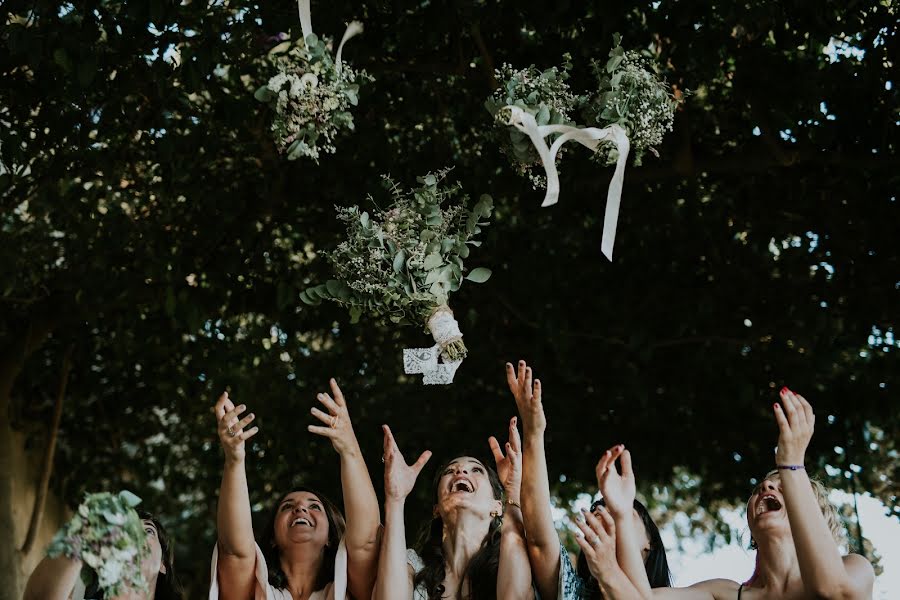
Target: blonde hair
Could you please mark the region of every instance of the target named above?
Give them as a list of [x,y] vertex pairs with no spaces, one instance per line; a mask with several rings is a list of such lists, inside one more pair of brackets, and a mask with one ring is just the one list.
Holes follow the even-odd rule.
[[[837,509],[829,500],[829,490],[817,479],[810,477],[810,483],[820,509],[834,540],[838,547],[846,546],[847,541],[846,531]],[[762,481],[773,479],[780,479],[780,472],[776,469],[767,473]]]

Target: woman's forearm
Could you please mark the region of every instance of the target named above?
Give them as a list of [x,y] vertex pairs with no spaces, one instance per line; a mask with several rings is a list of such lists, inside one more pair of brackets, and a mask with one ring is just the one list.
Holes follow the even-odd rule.
[[381,550],[378,562],[377,577],[373,596],[373,600],[404,600],[412,598],[412,590],[407,563],[404,512],[405,501],[397,499],[387,499],[385,506],[385,526],[382,538]]
[[348,551],[348,584],[352,597],[370,599],[376,578],[379,551],[378,538],[380,523],[380,515],[377,497],[363,457],[358,447],[353,451],[348,451],[341,454],[341,477],[346,519],[345,543]]
[[74,587],[82,567],[82,561],[59,556],[54,558],[44,557],[32,573],[28,581],[23,598],[27,600],[67,600]]
[[545,453],[543,430],[529,431],[525,430],[523,443],[522,512],[528,551],[533,576],[542,597],[549,598],[555,597],[558,584],[560,564],[560,544],[551,513],[548,472]]
[[851,588],[841,555],[819,506],[806,471],[802,469],[795,470],[782,470],[781,477],[786,507],[804,587],[808,593],[821,598],[843,598],[847,596],[842,592]]
[[651,597],[652,593],[648,588],[646,593],[640,592],[621,568],[617,568],[608,573],[604,573],[598,582],[604,598],[610,600],[643,600]]
[[618,514],[612,513],[616,528],[616,557],[621,570],[640,597],[650,597],[651,589],[642,557],[633,518],[629,510],[629,514]]
[[219,496],[217,515],[217,526],[218,542],[220,553],[243,558],[255,558],[255,544],[252,523],[250,502],[244,462],[226,459]]
[[497,582],[497,600],[530,600],[533,596],[531,570],[528,557],[522,516],[520,508],[511,504],[507,504],[507,509],[504,514],[501,530],[500,552]]

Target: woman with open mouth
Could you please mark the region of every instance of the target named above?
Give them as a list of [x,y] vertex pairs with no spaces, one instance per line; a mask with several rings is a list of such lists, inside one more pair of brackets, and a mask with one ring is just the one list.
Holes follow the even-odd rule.
[[431,600],[446,599],[469,600],[533,600],[531,574],[527,557],[519,501],[522,467],[519,436],[514,417],[509,423],[509,441],[504,455],[496,439],[491,437],[489,442],[497,467],[497,472],[471,456],[456,457],[438,470],[434,480],[433,518],[423,531],[418,550],[407,549],[404,516],[405,501],[432,452],[426,450],[412,466],[406,464],[388,427],[384,425],[385,501],[385,529],[373,600]]
[[258,432],[258,427],[244,430],[254,419],[253,413],[242,418],[246,405],[235,406],[225,392],[215,406],[219,436],[226,458],[218,505],[218,542],[213,552],[209,598],[213,600],[335,600],[370,599],[377,569],[380,520],[377,498],[352,427],[345,399],[335,380],[330,379],[332,394],[319,394],[318,399],[329,412],[313,408],[311,413],[326,426],[308,426],[310,432],[329,438],[340,457],[344,502],[347,512],[346,523],[338,508],[323,495],[310,488],[296,488],[284,494],[274,508],[260,547],[255,541],[251,520],[251,509],[245,469],[245,442]]
[[[813,599],[868,600],[873,596],[874,570],[867,559],[857,554],[842,555],[843,530],[835,508],[829,503],[827,490],[818,482],[810,479],[804,465],[805,453],[813,433],[815,418],[811,405],[800,395],[784,387],[780,393],[780,402],[772,405],[779,432],[775,467],[753,491],[747,506],[747,518],[752,537],[751,547],[757,550],[755,572],[749,581],[743,584],[723,579],[703,581],[686,588],[650,588],[643,570],[635,569],[637,544],[626,544],[632,555],[621,565],[640,592],[643,598],[698,600],[798,600]],[[602,490],[608,489],[613,497],[628,501],[628,490],[634,490],[634,477],[629,460],[623,460],[621,475],[616,471],[614,449],[604,454],[597,468]]]

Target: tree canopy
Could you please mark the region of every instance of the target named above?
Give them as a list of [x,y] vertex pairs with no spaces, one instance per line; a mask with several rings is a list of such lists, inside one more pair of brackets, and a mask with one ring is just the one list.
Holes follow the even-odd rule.
[[[222,461],[209,408],[223,388],[255,413],[261,430],[248,457],[251,494],[258,510],[293,482],[304,480],[339,498],[338,459],[327,443],[306,433],[315,396],[333,375],[343,387],[377,489],[381,486],[381,423],[390,424],[406,457],[431,448],[435,463],[463,452],[488,457],[487,437],[502,434],[515,406],[505,387],[503,363],[525,357],[543,381],[548,415],[548,461],[561,499],[594,487],[593,466],[604,449],[620,441],[631,447],[642,492],[670,510],[740,501],[771,464],[777,434],[770,409],[782,384],[810,398],[819,419],[808,462],[830,486],[876,495],[898,516],[897,308],[900,304],[898,109],[898,12],[891,2],[746,3],[650,2],[312,2],[313,28],[337,38],[352,18],[365,22],[365,33],[348,43],[343,57],[376,78],[361,89],[354,133],[337,140],[337,154],[290,162],[277,153],[269,128],[272,114],[252,94],[272,74],[263,58],[279,32],[300,35],[295,3],[235,0],[32,2],[9,0],[0,45],[0,377],[3,414],[37,447],[44,445],[61,376],[68,379],[52,486],[72,502],[86,490],[130,488],[175,531],[180,569],[195,589],[202,589],[215,532],[215,502]],[[343,230],[333,207],[387,203],[381,173],[404,183],[448,165],[469,196],[492,195],[495,213],[472,257],[494,271],[486,285],[465,285],[451,300],[470,352],[451,386],[425,387],[402,371],[401,348],[429,342],[421,330],[363,320],[355,324],[335,305],[306,306],[298,293],[330,277],[323,253],[339,243]],[[571,53],[573,87],[593,86],[589,61],[606,57],[617,31],[626,48],[647,50],[672,85],[687,94],[659,156],[627,170],[614,261],[600,255],[603,206],[610,174],[578,147],[562,157],[560,204],[540,209],[542,193],[514,173],[489,134],[493,122],[482,104],[496,86],[494,69],[503,64],[549,68]],[[431,511],[427,472],[417,486],[413,523]]]

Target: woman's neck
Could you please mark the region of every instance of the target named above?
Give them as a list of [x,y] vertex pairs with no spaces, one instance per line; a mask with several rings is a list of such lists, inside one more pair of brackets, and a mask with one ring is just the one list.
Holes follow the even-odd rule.
[[751,586],[764,588],[770,592],[785,592],[797,582],[801,582],[799,566],[793,541],[789,536],[758,541],[757,570]]
[[444,519],[442,546],[447,570],[458,578],[462,576],[471,559],[481,547],[490,530],[491,520],[471,513],[467,511],[460,511]]
[[294,598],[307,598],[315,591],[314,587],[324,558],[324,549],[315,550],[302,543],[282,551],[280,560],[282,569],[288,581],[288,589]]

